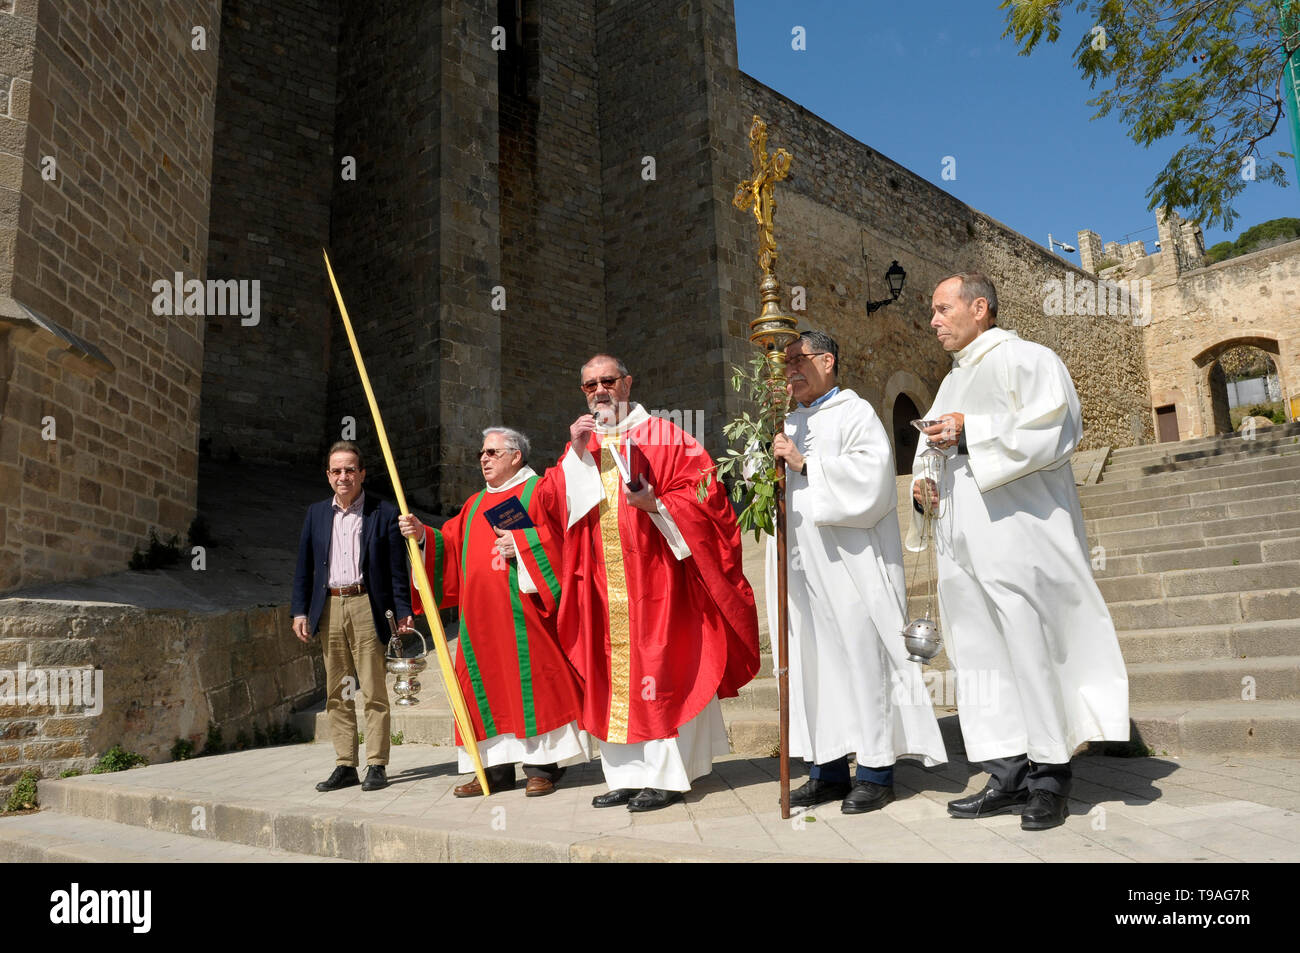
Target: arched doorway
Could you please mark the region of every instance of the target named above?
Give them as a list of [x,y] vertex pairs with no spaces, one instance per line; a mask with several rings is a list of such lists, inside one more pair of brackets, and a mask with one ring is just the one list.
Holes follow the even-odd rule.
[[911,474],[912,464],[920,436],[919,432],[911,425],[911,421],[920,417],[921,413],[911,399],[905,394],[899,394],[894,403],[892,414],[893,432],[897,475]]
[[1199,373],[1200,405],[1207,435],[1233,433],[1246,412],[1284,422],[1287,417],[1283,396],[1286,392],[1279,358],[1279,346],[1276,340],[1259,337],[1248,337],[1225,341],[1208,348],[1195,358]]

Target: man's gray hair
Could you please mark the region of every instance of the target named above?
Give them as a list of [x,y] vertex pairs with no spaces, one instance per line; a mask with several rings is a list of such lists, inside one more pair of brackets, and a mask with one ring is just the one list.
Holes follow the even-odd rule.
[[954,278],[960,280],[961,288],[959,295],[965,304],[969,306],[978,298],[985,298],[988,303],[988,309],[991,322],[995,321],[998,313],[998,298],[993,282],[985,273],[977,271],[949,275],[944,281]]
[[623,377],[629,376],[630,372],[624,362],[614,355],[603,353],[597,353],[590,358],[585,362],[580,370],[580,382],[582,382],[583,375],[582,371],[592,363],[598,360],[607,360],[612,361],[616,364],[618,376]]
[[807,330],[800,333],[800,339],[806,341],[813,351],[829,353],[833,358],[834,362],[832,370],[833,375],[837,380],[839,363],[838,356],[838,346],[835,340],[826,332],[819,330]]
[[483,430],[482,436],[486,437],[491,434],[501,434],[507,448],[520,452],[522,456],[522,462],[527,463],[530,449],[530,443],[527,437],[516,430],[502,426],[494,426]]

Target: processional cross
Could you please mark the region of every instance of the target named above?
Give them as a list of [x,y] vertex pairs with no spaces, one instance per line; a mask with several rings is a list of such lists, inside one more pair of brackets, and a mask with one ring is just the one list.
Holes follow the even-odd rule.
[[[763,349],[768,371],[768,398],[764,413],[771,420],[773,434],[782,426],[788,404],[785,373],[785,347],[798,340],[797,320],[781,310],[781,290],[775,274],[777,247],[774,235],[775,183],[787,178],[792,162],[792,155],[782,147],[771,157],[767,150],[767,125],[758,115],[754,115],[749,135],[750,148],[753,156],[753,175],[737,187],[732,203],[742,211],[752,210],[759,232],[758,262],[763,274],[760,284],[762,305],[759,316],[750,323],[751,341]],[[777,557],[777,674],[779,693],[779,761],[781,817],[790,817],[789,724],[787,565],[785,492],[785,462],[777,460],[775,537]]]

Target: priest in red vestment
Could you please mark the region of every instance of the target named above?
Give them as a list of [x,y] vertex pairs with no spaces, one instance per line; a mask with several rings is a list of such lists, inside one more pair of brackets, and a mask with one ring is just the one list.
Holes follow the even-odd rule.
[[625,805],[632,811],[653,810],[678,801],[694,780],[711,772],[712,757],[730,752],[718,698],[733,697],[759,670],[759,645],[754,595],[742,572],[740,532],[724,488],[715,479],[701,498],[697,489],[714,464],[702,446],[682,429],[629,402],[632,379],[619,359],[599,354],[584,365],[580,380],[592,413],[576,420],[561,465],[548,471],[539,492],[564,539],[559,638],[584,682],[582,727],[598,738],[608,792],[593,799],[594,807]]
[[[528,439],[512,429],[496,427],[484,431],[480,462],[487,486],[464,504],[459,514],[435,531],[408,514],[398,518],[403,533],[420,541],[432,593],[442,607],[460,605],[460,623],[456,670],[474,727],[486,776],[492,792],[514,788],[514,764],[523,763],[527,797],[550,794],[563,772],[559,761],[588,757],[588,740],[579,725],[581,689],[577,675],[557,643],[556,628],[559,597],[560,538],[552,535],[540,512],[539,477],[526,463]],[[480,796],[482,791],[476,776],[453,790],[456,797]],[[509,530],[499,529],[508,512],[528,516]],[[458,769],[472,772],[473,765],[462,747]],[[424,611],[414,583],[413,611]]]

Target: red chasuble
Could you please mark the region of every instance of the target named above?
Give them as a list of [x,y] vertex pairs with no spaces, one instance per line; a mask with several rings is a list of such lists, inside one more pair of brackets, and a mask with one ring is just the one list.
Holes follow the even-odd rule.
[[[556,570],[559,564],[559,541],[552,536],[539,512],[538,477],[534,476],[507,490],[493,493],[482,491],[467,500],[459,514],[438,531],[426,526],[425,566],[432,591],[441,608],[460,605],[460,623],[456,670],[479,742],[503,733],[523,738],[544,734],[580,718],[581,686],[574,671],[557,643],[556,624],[560,590]],[[493,548],[498,537],[483,513],[511,496],[518,498],[537,528],[514,531],[517,559],[505,560]],[[538,592],[520,593],[518,562],[522,560]],[[420,595],[412,582],[414,612],[423,612]],[[458,729],[456,743],[463,743]]]
[[[550,468],[538,489],[557,534],[564,531],[563,590],[559,616],[560,643],[584,680],[582,727],[602,740],[623,744],[678,736],[678,727],[697,715],[714,696],[733,698],[760,668],[757,618],[753,591],[743,575],[740,532],[723,487],[714,480],[701,502],[696,488],[713,463],[703,447],[683,430],[638,408],[628,420],[625,434],[593,435],[588,449],[600,469],[602,500],[567,530],[566,479],[561,467]],[[615,444],[624,450],[633,484],[637,477],[650,484],[689,547],[690,555],[680,561],[649,513],[626,504],[621,477],[612,456]]]

